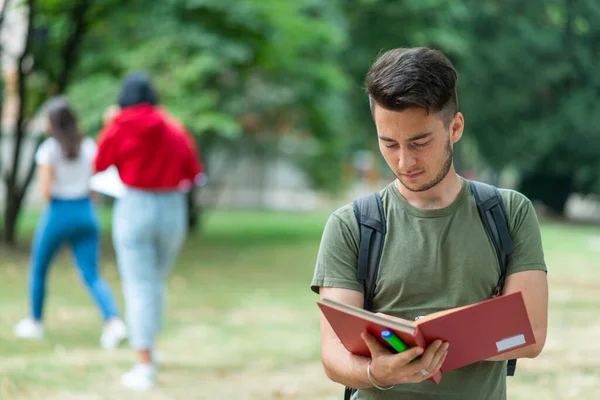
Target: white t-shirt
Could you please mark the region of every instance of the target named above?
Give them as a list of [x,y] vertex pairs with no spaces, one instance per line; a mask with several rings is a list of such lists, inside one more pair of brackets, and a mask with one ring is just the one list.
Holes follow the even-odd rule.
[[51,193],[53,197],[63,199],[75,199],[88,196],[90,192],[90,178],[93,172],[93,162],[96,155],[97,149],[96,143],[90,138],[86,138],[82,140],[80,151],[77,159],[69,160],[64,156],[59,143],[56,139],[50,137],[45,140],[38,149],[35,155],[35,160],[38,165],[50,165],[53,169],[53,179],[51,189]]

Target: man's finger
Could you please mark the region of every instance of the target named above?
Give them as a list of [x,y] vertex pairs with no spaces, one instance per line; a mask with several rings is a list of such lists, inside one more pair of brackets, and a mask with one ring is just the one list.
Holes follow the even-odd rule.
[[446,341],[446,343],[442,343],[442,344],[437,350],[430,361],[428,366],[424,367],[428,370],[429,370],[433,371],[440,360],[441,359],[446,356],[448,349],[449,345]]
[[[446,352],[437,363],[434,367],[427,369],[422,369],[414,374],[414,378],[417,382],[421,382],[426,380],[430,378],[438,372],[443,364],[445,360],[447,353],[448,352]],[[426,375],[425,372],[429,372]]]
[[447,355],[447,351],[441,358],[438,362],[434,367],[432,370],[433,372],[434,373],[438,371],[439,371],[445,360]]
[[420,374],[422,370],[427,370],[427,369],[431,363],[433,356],[439,347],[442,343],[441,340],[436,340],[428,345],[420,359],[418,361],[411,364],[412,369],[411,373]]
[[371,357],[373,358],[377,356],[392,353],[388,349],[383,346],[374,336],[367,332],[364,332],[360,335],[365,342],[369,349],[371,353]]
[[424,350],[420,347],[413,347],[409,349],[396,355],[395,354],[397,365],[401,366],[408,365],[412,360],[416,358],[422,354]]
[[428,345],[420,361],[422,368],[427,369],[432,363],[432,361],[436,353],[443,343],[442,341],[438,339]]

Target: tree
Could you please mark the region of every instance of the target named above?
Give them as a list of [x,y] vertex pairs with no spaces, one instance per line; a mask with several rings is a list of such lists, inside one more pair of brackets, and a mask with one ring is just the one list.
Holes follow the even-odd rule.
[[[27,0],[25,4],[27,13],[25,44],[17,63],[17,73],[16,78],[18,97],[18,105],[15,126],[13,130],[11,146],[12,159],[10,164],[4,168],[4,180],[6,191],[3,218],[3,240],[10,244],[14,244],[19,214],[26,194],[35,172],[35,164],[33,158],[22,163],[24,141],[38,134],[31,123],[45,100],[50,97],[64,92],[71,80],[71,73],[77,60],[78,46],[85,32],[86,26],[86,12],[91,4],[89,0],[74,0],[68,3],[47,0],[43,1]],[[60,53],[60,57],[54,56]]]
[[[89,132],[99,131],[102,111],[115,100],[120,81],[125,73],[134,69],[147,69],[153,74],[165,105],[205,142],[218,144],[225,148],[244,147],[239,139],[260,141],[263,136],[276,137],[281,125],[294,120],[293,130],[311,132],[307,140],[316,139],[316,152],[296,155],[300,160],[335,152],[327,145],[340,130],[333,124],[334,118],[325,118],[329,108],[341,110],[344,77],[337,65],[337,57],[344,41],[344,30],[337,0],[322,5],[310,0],[294,2],[265,1],[175,0],[148,3],[138,0],[125,3],[112,0],[58,2],[51,0],[29,1],[26,45],[18,63],[19,111],[14,135],[13,160],[5,178],[7,189],[4,217],[4,239],[12,244],[22,203],[35,171],[33,159],[23,172],[23,141],[32,136],[27,127],[47,97],[67,91],[81,118],[81,126]],[[335,174],[330,175],[328,183],[319,169],[313,169],[315,184],[330,185]],[[256,120],[254,134],[250,128],[244,121]],[[340,23],[329,25],[331,18],[337,18]]]
[[458,69],[460,108],[466,119],[466,130],[455,155],[477,161],[478,166],[500,171],[510,167],[517,170],[522,176],[520,189],[533,199],[540,199],[557,212],[561,212],[571,191],[600,193],[600,136],[596,119],[600,117],[596,98],[600,83],[596,70],[599,56],[594,46],[600,34],[600,7],[594,0],[508,1],[442,1],[434,0],[418,1],[355,0],[346,3],[345,11],[349,19],[351,44],[345,55],[344,66],[354,82],[350,97],[353,114],[351,135],[357,148],[369,146],[364,133],[373,129],[362,85],[368,67],[380,52],[395,47],[426,46],[440,49],[449,56]]
[[[375,138],[374,127],[364,87],[364,80],[371,65],[379,55],[388,50],[399,47],[408,47],[425,46],[442,50],[454,61],[468,55],[468,45],[462,24],[466,19],[469,11],[461,0],[425,0],[417,1],[403,0],[399,1],[379,0],[354,0],[345,3],[345,10],[350,28],[350,44],[346,49],[343,56],[343,64],[352,81],[349,97],[353,117],[345,126],[349,135],[351,150],[369,148],[377,152],[377,142]],[[470,138],[464,138],[466,142]],[[456,157],[460,153],[455,152]]]
[[[128,71],[140,69],[149,71],[158,87],[162,103],[197,136],[204,153],[210,153],[212,147],[219,148],[234,164],[240,151],[272,149],[291,141],[295,143],[293,157],[308,173],[316,187],[334,187],[339,181],[340,138],[347,122],[344,94],[348,83],[339,63],[339,54],[346,43],[346,27],[338,0],[323,3],[310,0],[283,2],[276,0],[175,0],[149,3],[137,0],[111,10],[104,20],[95,23],[84,43],[85,48],[76,83],[68,93],[77,106],[86,132],[98,132],[101,124],[100,117],[102,110],[115,100],[121,80]],[[210,176],[215,183],[214,171]]]
[[600,8],[594,0],[575,1],[567,0],[514,2],[471,1],[468,24],[471,39],[469,56],[461,60],[463,107],[467,112],[468,128],[475,136],[479,150],[490,165],[498,170],[510,164],[522,171],[521,190],[531,198],[541,200],[555,212],[562,213],[569,194],[574,191],[600,193],[600,135],[598,130],[600,111],[596,98],[600,85],[596,66],[600,60],[594,46],[600,35]]
[[[4,23],[6,15],[8,9],[11,4],[11,0],[3,0],[0,10],[0,32],[3,32]],[[2,80],[0,80],[0,111],[2,111],[4,106],[4,100],[5,86],[4,77],[6,71],[2,70]],[[4,50],[2,44],[3,44],[0,40],[0,59],[2,59],[4,55],[3,52]],[[0,112],[0,128],[2,125],[2,112]],[[0,172],[2,169],[2,159],[0,154]],[[1,132],[0,133],[0,139],[1,137]]]

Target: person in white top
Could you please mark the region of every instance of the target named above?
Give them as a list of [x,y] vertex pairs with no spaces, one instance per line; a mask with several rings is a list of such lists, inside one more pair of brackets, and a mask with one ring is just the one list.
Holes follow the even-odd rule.
[[42,216],[38,222],[32,246],[31,262],[29,272],[29,296],[31,315],[18,323],[14,329],[14,334],[22,338],[41,339],[44,335],[44,328],[42,323],[43,309],[46,292],[46,282],[47,274],[53,258],[64,243],[71,247],[80,274],[103,318],[104,325],[100,340],[101,347],[108,349],[117,347],[127,336],[127,331],[110,287],[98,272],[100,230],[94,205],[90,196],[90,178],[93,172],[93,163],[96,153],[96,144],[92,139],[83,137],[78,129],[75,115],[65,98],[61,96],[50,100],[46,107],[48,136],[35,153],[40,189],[47,204]]

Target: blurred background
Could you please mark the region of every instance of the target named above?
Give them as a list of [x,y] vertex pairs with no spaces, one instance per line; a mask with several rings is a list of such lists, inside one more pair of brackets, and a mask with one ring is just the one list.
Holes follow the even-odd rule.
[[[508,379],[510,399],[596,399],[600,393],[600,321],[600,118],[600,3],[595,0],[160,0],[0,0],[0,55],[2,59],[0,145],[0,399],[134,399],[138,395],[124,392],[117,380],[133,356],[126,346],[114,352],[103,352],[97,344],[100,323],[66,251],[53,266],[47,310],[47,340],[27,343],[12,337],[11,327],[26,311],[26,280],[31,236],[42,205],[36,182],[33,154],[43,137],[42,105],[50,97],[64,92],[76,109],[83,131],[93,138],[100,132],[104,109],[115,103],[121,80],[131,70],[149,71],[160,93],[160,102],[194,134],[207,167],[208,185],[189,194],[191,235],[171,278],[166,331],[160,345],[166,362],[157,389],[143,399],[340,399],[344,388],[328,381],[319,363],[318,310],[309,287],[322,229],[329,213],[360,195],[378,189],[393,178],[380,155],[362,80],[379,53],[394,47],[428,46],[445,52],[458,69],[460,108],[466,119],[465,133],[455,149],[455,164],[460,175],[524,192],[535,204],[541,223],[551,288],[549,335],[545,350],[536,360],[520,360],[516,376]],[[111,199],[100,199],[104,242],[102,270],[117,294],[121,290],[110,238]]]

